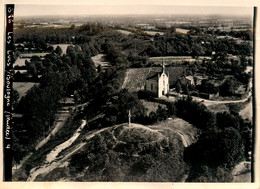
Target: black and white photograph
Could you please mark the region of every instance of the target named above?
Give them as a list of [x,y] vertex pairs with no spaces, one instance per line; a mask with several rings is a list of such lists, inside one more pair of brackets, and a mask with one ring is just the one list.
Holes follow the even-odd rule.
[[5,22],[11,24],[11,32],[5,31],[6,60],[2,67],[9,68],[4,73],[4,92],[3,96],[4,108],[9,104],[10,113],[4,109],[3,142],[3,181],[22,182],[76,182],[185,183],[255,183],[256,106],[255,83],[255,33],[258,8],[253,6],[229,6],[222,4],[217,6],[158,4],[113,4],[106,0],[101,3],[84,4],[19,4],[11,3],[5,6]]

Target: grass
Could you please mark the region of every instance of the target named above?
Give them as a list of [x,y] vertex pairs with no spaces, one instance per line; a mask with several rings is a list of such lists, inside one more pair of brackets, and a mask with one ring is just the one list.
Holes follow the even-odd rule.
[[212,105],[211,105],[207,107],[208,109],[209,110],[215,113],[224,112],[226,111],[229,112],[229,105],[227,104],[214,104]]
[[167,105],[156,102],[153,102],[145,100],[141,100],[141,101],[143,104],[147,109],[147,113],[149,116],[149,113],[153,111],[156,112],[156,110],[157,110],[159,105],[163,107],[164,108],[166,108],[166,106]]
[[105,54],[104,56],[104,54],[98,54],[98,55],[91,57],[91,58],[97,68],[98,65],[101,65],[103,67],[109,67],[110,65],[108,61],[107,63],[104,59]]
[[25,61],[27,61],[25,60],[30,61],[30,58],[22,58],[18,57],[14,64],[15,67],[16,65],[19,66],[25,66]]
[[119,136],[114,136],[117,137],[119,141],[120,140],[126,142],[126,141],[129,143],[144,143],[156,141],[160,140],[163,136],[158,132],[150,129],[144,126],[139,125],[131,123],[133,124],[129,127],[127,126],[122,129]]

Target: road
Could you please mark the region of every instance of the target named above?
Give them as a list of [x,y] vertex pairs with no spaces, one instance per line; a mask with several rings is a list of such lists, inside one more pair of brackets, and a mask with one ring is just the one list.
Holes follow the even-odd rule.
[[[239,103],[244,102],[249,99],[252,95],[251,90],[248,95],[244,98],[239,100],[210,100],[198,97],[196,97],[192,96],[192,99],[198,102],[202,102],[204,105],[208,106],[220,104],[226,104],[235,103]],[[187,95],[177,93],[173,92],[170,92],[170,95],[175,95],[173,96],[166,97],[164,96],[160,98],[168,101],[176,101],[176,97],[173,97],[175,96],[179,97],[187,97]]]
[[[49,141],[51,137],[55,135],[60,129],[61,128],[63,127],[70,115],[72,111],[78,108],[86,106],[90,103],[88,102],[74,106],[70,107],[71,109],[71,111],[67,113],[64,113],[60,114],[60,117],[62,117],[62,120],[58,122],[55,123],[54,128],[49,134],[46,138],[43,139],[36,145],[35,150],[37,150],[43,146]],[[59,115],[58,118],[56,119],[59,119]]]
[[242,117],[242,118],[246,119],[247,117],[252,123],[252,117],[253,119],[252,115],[253,117],[252,110],[253,110],[252,99],[250,99],[250,101],[239,113]]
[[[30,172],[30,174],[27,180],[28,181],[33,181],[39,176],[37,175],[46,174],[58,167],[63,165],[66,160],[83,147],[86,143],[87,142],[82,142],[77,145],[67,154],[61,159],[57,161],[54,161],[56,160],[51,158],[52,160],[51,162],[47,162],[44,164],[42,166],[33,168]],[[91,132],[85,137],[85,140],[88,140],[92,138],[98,134],[110,128],[104,128],[97,131]]]

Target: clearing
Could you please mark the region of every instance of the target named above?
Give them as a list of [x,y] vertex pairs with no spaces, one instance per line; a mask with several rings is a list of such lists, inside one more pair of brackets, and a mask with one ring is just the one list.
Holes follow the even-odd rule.
[[164,108],[166,108],[166,106],[167,105],[156,102],[153,102],[143,99],[139,100],[141,101],[143,105],[147,108],[147,115],[149,115],[149,113],[153,111],[153,112],[157,112],[155,111],[157,110],[159,105]]
[[38,85],[40,83],[30,82],[13,82],[13,89],[17,91],[19,94],[19,99],[24,96],[25,96],[27,91],[33,87],[34,85]]
[[106,68],[110,67],[110,65],[108,61],[107,63],[104,59],[105,54],[104,56],[104,54],[98,54],[98,55],[91,57],[91,58],[94,63],[96,67],[100,65],[101,67]]
[[56,46],[60,46],[60,47],[62,50],[62,55],[65,54],[66,54],[67,47],[71,45],[73,46],[75,45],[69,44],[51,44],[53,45],[49,45],[51,46],[55,49],[54,50],[58,47]]
[[30,61],[30,58],[22,58],[18,57],[15,62],[14,65],[15,66],[25,66],[25,61],[27,61],[25,60]]
[[250,98],[250,102],[248,103],[247,104],[239,113],[242,117],[244,119],[249,119],[252,123],[253,114],[252,116],[253,107],[252,102],[252,98]]

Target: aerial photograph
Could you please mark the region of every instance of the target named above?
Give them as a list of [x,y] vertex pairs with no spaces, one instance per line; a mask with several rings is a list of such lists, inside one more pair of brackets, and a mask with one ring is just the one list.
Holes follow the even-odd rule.
[[254,7],[233,7],[158,5],[52,5],[18,4],[14,6],[13,41],[13,57],[12,124],[12,181],[31,182],[59,181],[70,182],[180,182],[184,183],[211,182],[227,183],[242,182],[252,183],[254,133],[254,93],[253,76],[254,70],[253,35]]

